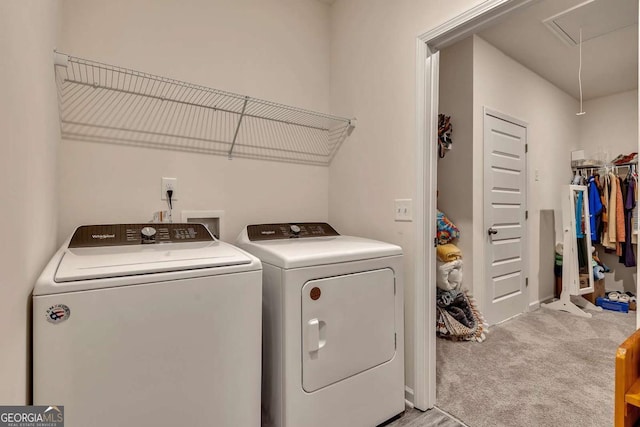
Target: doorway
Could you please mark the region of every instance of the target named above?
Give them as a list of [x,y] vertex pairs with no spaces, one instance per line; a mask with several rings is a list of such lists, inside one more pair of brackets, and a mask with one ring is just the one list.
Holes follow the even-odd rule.
[[[433,171],[438,169],[436,151],[438,101],[439,91],[440,53],[442,49],[468,37],[475,33],[492,25],[508,14],[534,3],[530,1],[498,1],[486,1],[464,14],[421,36],[418,40],[418,77],[417,81],[418,95],[417,111],[418,117],[427,118],[418,122],[418,154],[419,158],[418,177],[423,180],[418,186],[417,212],[419,237],[423,244],[418,244],[418,249],[424,251],[421,257],[419,252],[417,258],[426,261],[417,267],[417,277],[425,280],[417,280],[416,294],[417,298],[416,351],[416,377],[414,395],[414,404],[419,409],[428,409],[434,405],[436,396],[435,383],[435,321],[433,302],[435,295],[435,267],[429,260],[435,260],[435,249],[429,243],[433,241],[434,233],[436,197],[435,192],[437,179]],[[471,245],[483,244],[484,240],[479,238],[487,233],[487,227],[473,227],[471,233]],[[554,172],[544,173],[533,167],[533,180],[555,179],[562,180],[563,176]],[[481,262],[473,262],[471,269],[467,269],[474,278],[484,277],[486,266]],[[532,275],[537,275],[541,264],[535,263],[530,266]],[[483,154],[472,151],[473,163]],[[546,156],[554,155],[550,152],[539,154],[538,163]],[[529,306],[533,309],[540,301],[532,301]],[[510,112],[518,117],[527,119],[526,115]],[[420,283],[429,283],[421,290]],[[454,150],[457,148],[454,136]],[[480,252],[474,248],[474,255]],[[481,202],[480,208],[487,206]],[[474,293],[478,297],[478,292],[474,288]],[[556,222],[556,230],[560,227]],[[476,193],[472,192],[472,199]],[[420,190],[421,185],[425,191]]]

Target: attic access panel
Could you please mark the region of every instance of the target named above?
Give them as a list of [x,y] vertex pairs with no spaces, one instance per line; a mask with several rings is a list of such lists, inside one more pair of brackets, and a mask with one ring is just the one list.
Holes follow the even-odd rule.
[[589,0],[544,20],[543,23],[557,36],[569,46],[578,46],[580,39],[580,30],[582,27],[582,42],[588,41],[632,25],[636,25],[638,16],[638,5],[637,1],[621,0]]

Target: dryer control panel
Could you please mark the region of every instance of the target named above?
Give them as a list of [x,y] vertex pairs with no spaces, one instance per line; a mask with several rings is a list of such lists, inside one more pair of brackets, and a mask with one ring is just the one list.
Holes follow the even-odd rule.
[[340,234],[327,223],[280,223],[276,224],[271,224],[249,225],[247,228],[248,237],[250,241],[271,240],[297,238],[317,237],[338,236]]
[[75,232],[69,244],[69,248],[94,247],[169,243],[198,242],[215,241],[204,225],[193,223],[144,223],[142,224],[125,224],[93,225],[81,226]]

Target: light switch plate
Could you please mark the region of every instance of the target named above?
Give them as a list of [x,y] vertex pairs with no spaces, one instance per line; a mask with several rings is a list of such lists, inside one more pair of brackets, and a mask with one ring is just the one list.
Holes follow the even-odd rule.
[[395,199],[395,221],[409,221],[409,222],[413,220],[413,216],[412,199]]

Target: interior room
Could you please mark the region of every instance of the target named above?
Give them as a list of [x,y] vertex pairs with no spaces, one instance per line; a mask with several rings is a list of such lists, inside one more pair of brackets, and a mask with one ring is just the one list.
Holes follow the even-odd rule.
[[[565,238],[569,186],[575,176],[633,175],[637,158],[615,165],[616,156],[638,152],[638,4],[632,0],[590,0],[604,9],[578,16],[586,21],[582,43],[575,43],[576,21],[554,16],[585,2],[574,0],[430,0],[425,2],[370,0],[11,0],[0,3],[0,45],[3,49],[0,120],[7,152],[3,157],[5,243],[2,247],[0,403],[83,427],[88,419],[113,426],[113,412],[140,425],[192,425],[309,427],[332,426],[586,425],[594,399],[603,407],[594,419],[610,424],[614,406],[613,363],[617,346],[636,330],[636,312],[594,311],[576,305],[581,296],[595,298],[597,285],[618,296],[637,293],[637,268],[619,263],[618,241],[592,245],[605,269],[574,272],[566,261],[580,246],[575,237]],[[462,273],[451,286],[464,294],[477,319],[473,342],[436,337],[437,291],[436,207],[460,233],[446,243],[456,244]],[[500,154],[509,161],[519,157],[521,170],[498,164],[491,167],[518,177],[520,186],[498,185],[498,201],[488,204],[486,169],[488,119],[517,128],[527,154]],[[492,22],[438,47],[421,37],[487,14]],[[420,51],[426,49],[437,72],[437,111],[423,115],[426,82]],[[423,130],[439,112],[450,118],[449,146],[438,148],[436,131],[424,137]],[[543,393],[562,393],[563,387],[586,388],[589,399],[567,398],[560,409]],[[521,213],[519,221],[488,221],[495,203]],[[574,356],[598,374],[583,383],[584,371],[552,368],[572,363]],[[421,162],[443,153],[427,171],[435,180],[423,181]],[[490,257],[507,248],[518,252],[496,261]],[[490,270],[516,260],[517,271]],[[631,225],[637,235],[637,207]],[[492,286],[506,277],[507,288]],[[499,198],[521,196],[517,203]]]
[[[590,175],[632,177],[636,167],[632,157],[620,159],[637,151],[638,121],[637,64],[637,4],[633,2],[606,3],[540,1],[466,38],[440,50],[439,113],[447,115],[452,126],[450,149],[443,148],[438,161],[438,208],[460,231],[455,243],[462,255],[459,261],[438,260],[438,271],[455,262],[462,271],[462,288],[468,288],[482,316],[478,318],[489,326],[487,335],[477,332],[472,336],[485,341],[471,349],[468,343],[437,341],[437,406],[466,422],[474,421],[474,425],[491,425],[498,414],[508,414],[516,426],[528,421],[537,425],[581,424],[607,425],[613,412],[613,365],[615,348],[636,329],[635,309],[626,313],[594,313],[560,297],[563,278],[554,280],[554,255],[566,241],[565,195],[575,175],[585,178],[575,182],[585,186]],[[616,251],[604,247],[610,239],[592,238],[594,254],[608,267],[599,274],[602,298],[606,292],[636,295],[637,263],[623,263]],[[547,414],[560,412],[553,400],[542,396],[514,398],[522,387],[546,391],[547,396],[571,394],[559,385],[567,373],[580,377],[580,370],[608,373],[586,376],[581,386],[592,391],[603,409],[578,421],[588,409],[572,399],[563,416],[554,418]],[[508,151],[503,141],[492,142],[489,119],[498,122],[495,132],[505,135],[513,131],[502,124],[523,129],[524,151]],[[486,409],[497,395],[513,403]],[[592,351],[594,340],[600,340],[610,356]],[[458,396],[475,391],[482,396],[467,402]],[[566,312],[594,318],[578,321]],[[447,289],[458,283],[450,280],[438,288]],[[528,403],[539,408],[529,411],[519,409]],[[586,297],[596,304],[593,287]],[[484,194],[484,200],[476,205],[476,194]],[[510,361],[505,366],[495,365],[496,360]],[[513,216],[514,207],[523,212]],[[591,333],[580,336],[585,327]],[[570,366],[582,366],[573,373]]]
[[[460,150],[452,150],[438,163],[439,191],[438,202],[443,211],[455,211],[460,218],[460,228],[471,234],[473,229],[482,230],[484,225],[474,221],[472,207],[460,202],[471,197],[475,188],[470,186],[458,192],[454,190],[460,180],[474,183],[470,170],[481,170],[483,152],[472,143],[482,139],[482,107],[493,105],[501,112],[510,111],[516,118],[527,117],[529,142],[528,161],[528,206],[532,207],[529,221],[543,229],[538,212],[550,210],[555,212],[556,236],[561,236],[561,210],[559,194],[562,184],[566,183],[571,151],[584,150],[587,157],[602,163],[610,162],[621,152],[634,153],[637,130],[637,84],[635,27],[623,21],[611,25],[623,27],[616,30],[604,28],[605,34],[584,41],[582,77],[585,104],[579,106],[578,50],[569,46],[542,24],[543,16],[550,17],[573,6],[575,2],[542,2],[528,8],[520,14],[481,32],[477,36],[441,50],[440,107],[442,111],[459,111],[463,118],[454,129],[460,143]],[[553,296],[551,269],[546,268],[544,280],[537,274],[530,276],[530,303],[534,305]],[[606,274],[607,288],[633,291],[636,279],[625,269],[616,269]],[[479,268],[473,257],[472,238],[459,240],[463,253],[471,255],[465,264],[465,276],[471,284]],[[545,244],[537,233],[529,236],[530,271],[539,271],[538,247]],[[521,102],[509,92],[509,88],[522,86]],[[582,107],[585,112],[589,106],[593,114],[575,115]],[[530,37],[526,31],[536,31],[536,37]],[[600,250],[606,259],[610,260],[609,255]],[[472,152],[474,147],[481,152]]]

